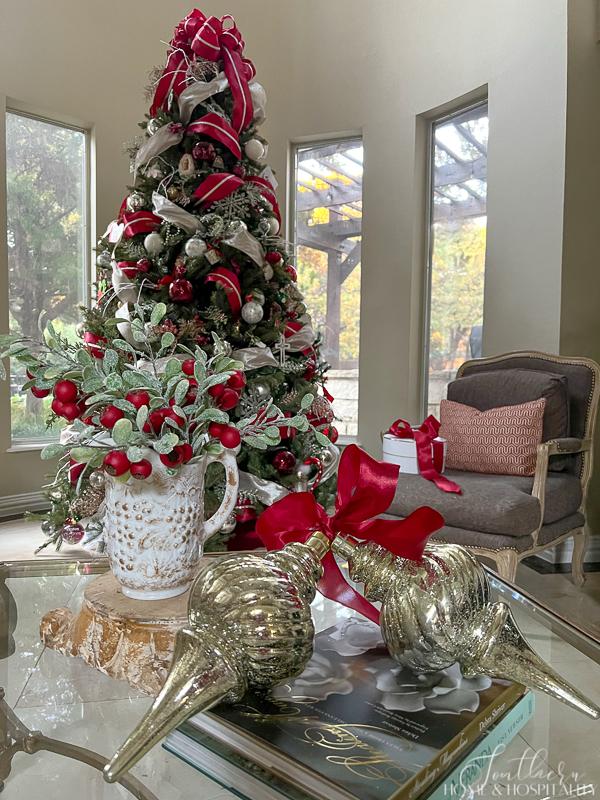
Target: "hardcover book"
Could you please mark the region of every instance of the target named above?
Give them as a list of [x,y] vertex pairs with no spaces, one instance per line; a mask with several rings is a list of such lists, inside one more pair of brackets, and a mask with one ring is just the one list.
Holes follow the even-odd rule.
[[458,665],[428,675],[416,675],[398,665],[388,654],[376,625],[343,609],[334,625],[316,634],[314,655],[301,676],[275,688],[269,696],[249,694],[237,705],[220,707],[194,717],[166,743],[168,748],[177,752],[175,737],[193,737],[195,728],[278,779],[294,786],[303,797],[330,800],[415,800],[426,792],[466,754],[473,745],[526,692],[520,685],[479,676],[470,680],[462,676]]

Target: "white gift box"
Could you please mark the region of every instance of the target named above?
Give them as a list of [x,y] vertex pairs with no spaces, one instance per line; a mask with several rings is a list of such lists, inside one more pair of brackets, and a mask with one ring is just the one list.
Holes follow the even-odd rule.
[[[385,432],[383,436],[383,461],[399,465],[403,474],[419,474],[416,445],[415,439],[401,438]],[[434,465],[439,473],[445,472],[446,440],[440,437],[436,437],[431,444]]]

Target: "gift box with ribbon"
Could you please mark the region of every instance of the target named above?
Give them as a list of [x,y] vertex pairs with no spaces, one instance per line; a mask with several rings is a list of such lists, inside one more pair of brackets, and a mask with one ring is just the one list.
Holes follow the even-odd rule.
[[419,427],[412,427],[406,420],[399,419],[394,422],[382,437],[383,443],[383,461],[400,466],[400,474],[418,474],[434,483],[442,491],[460,494],[461,490],[457,484],[441,476],[445,468],[446,446],[446,440],[439,436],[440,422],[434,417],[429,415]]

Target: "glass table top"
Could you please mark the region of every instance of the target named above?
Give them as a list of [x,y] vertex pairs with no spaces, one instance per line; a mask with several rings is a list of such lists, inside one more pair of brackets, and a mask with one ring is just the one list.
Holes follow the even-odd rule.
[[[108,568],[106,559],[33,561],[0,564],[0,685],[4,687],[6,702],[23,725],[46,736],[86,748],[108,759],[145,713],[152,700],[123,681],[111,679],[76,658],[68,657],[43,646],[39,636],[39,623],[46,611],[63,606],[78,611],[86,584]],[[475,796],[551,798],[592,795],[600,788],[600,723],[536,692],[536,713],[502,754],[498,754],[472,791]],[[528,641],[547,662],[593,701],[600,704],[600,646],[573,625],[557,616],[535,599],[489,573],[494,595],[508,603]],[[44,796],[45,800],[62,800],[84,796],[98,800],[136,796],[121,786],[106,784],[99,771],[79,761],[46,751],[33,754],[16,753],[1,798],[31,798]],[[195,797],[204,800],[230,800],[234,795],[157,745],[132,772],[149,792],[138,797],[172,800]],[[336,611],[320,609],[320,628],[334,623]],[[6,763],[6,752],[0,752],[0,776]]]

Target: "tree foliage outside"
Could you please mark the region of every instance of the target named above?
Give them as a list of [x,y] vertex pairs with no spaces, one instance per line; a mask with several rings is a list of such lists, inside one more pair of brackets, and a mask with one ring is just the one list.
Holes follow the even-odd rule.
[[[78,307],[83,299],[85,253],[85,136],[82,132],[16,113],[7,113],[6,119],[7,197],[7,232],[10,310],[10,331],[35,339],[38,335],[38,324],[42,313],[44,321],[54,321],[60,332],[74,339],[79,314]],[[27,380],[24,370],[13,362],[11,376],[11,412],[13,439],[43,437],[49,435],[45,422],[50,400],[39,401],[29,393],[19,394],[20,386]]]

